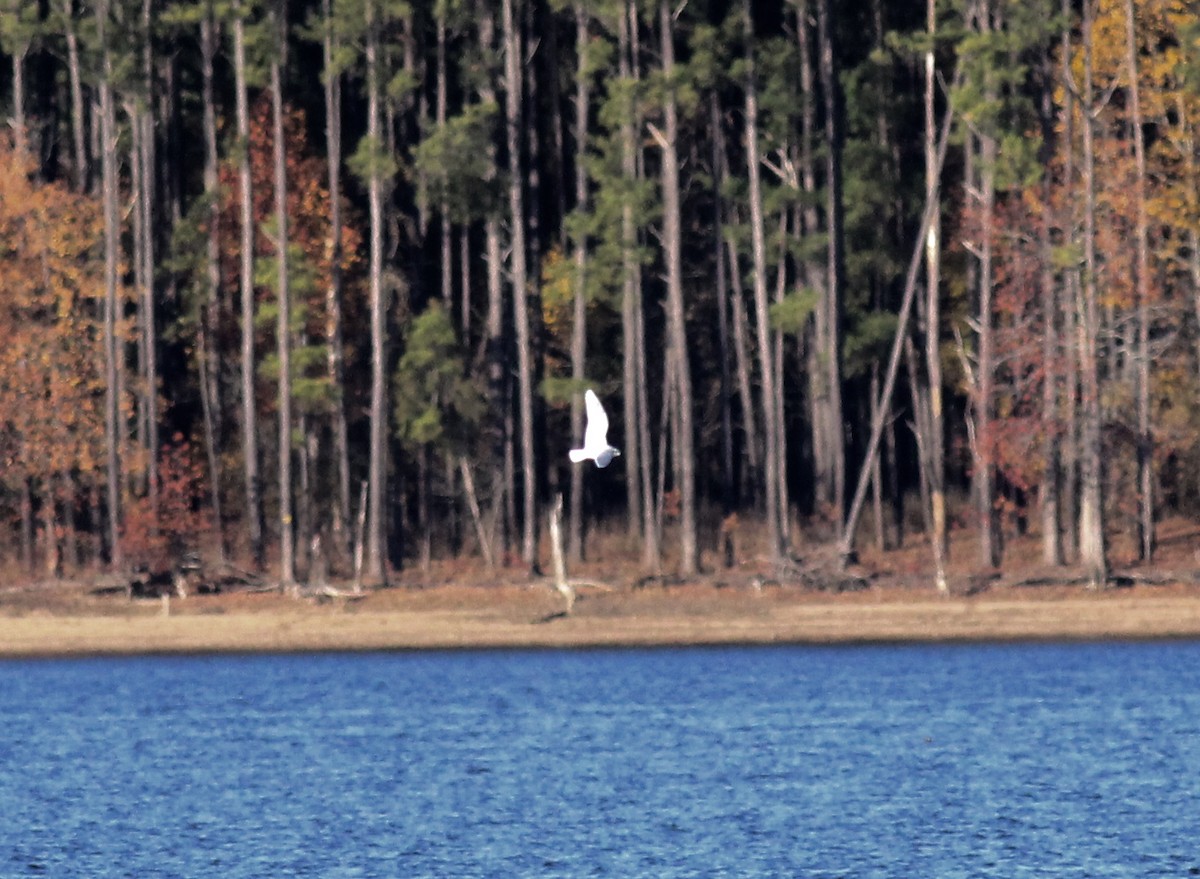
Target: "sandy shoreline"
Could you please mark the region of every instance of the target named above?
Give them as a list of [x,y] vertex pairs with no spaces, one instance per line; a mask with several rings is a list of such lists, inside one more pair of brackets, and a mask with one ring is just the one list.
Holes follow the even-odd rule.
[[275,596],[231,605],[198,598],[172,602],[169,616],[157,601],[64,610],[37,609],[0,613],[0,657],[372,650],[619,647],[791,643],[828,644],[1038,640],[1200,638],[1200,593],[1138,589],[1089,594],[1001,594],[979,598],[777,595],[723,594],[714,590],[590,595],[569,617],[555,616],[561,605],[543,589],[489,592],[453,590],[343,604],[308,604]]

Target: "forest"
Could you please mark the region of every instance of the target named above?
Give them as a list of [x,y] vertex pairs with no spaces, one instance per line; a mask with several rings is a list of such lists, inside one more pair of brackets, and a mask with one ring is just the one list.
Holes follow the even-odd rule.
[[[1117,539],[1150,562],[1163,517],[1200,515],[1200,19],[1186,0],[785,0],[413,0],[0,0],[0,333],[0,553],[11,576],[51,577],[155,564],[195,551],[294,583],[322,568],[382,585],[438,558],[538,569],[546,563],[545,510],[562,495],[568,560],[586,559],[604,535],[644,569],[686,577],[724,563],[736,546],[781,568],[810,546],[830,546],[843,564],[862,546],[924,541],[943,590],[951,530],[971,531],[979,569],[1002,567],[1012,534],[1036,533],[1047,566],[1076,565],[1103,585]],[[605,471],[567,461],[584,430],[583,389],[604,399],[621,457]]]

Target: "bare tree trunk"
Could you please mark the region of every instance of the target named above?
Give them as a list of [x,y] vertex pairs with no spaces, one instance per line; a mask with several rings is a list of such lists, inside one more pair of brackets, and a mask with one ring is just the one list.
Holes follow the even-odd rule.
[[759,439],[751,386],[751,369],[748,333],[749,319],[746,313],[745,296],[742,284],[739,256],[735,243],[730,238],[725,243],[730,266],[729,275],[731,282],[731,315],[737,387],[743,413],[742,423],[744,432],[748,467],[755,476],[752,483],[757,496],[759,487],[761,445]]
[[[663,239],[667,277],[667,319],[668,345],[674,361],[678,431],[675,437],[680,464],[677,481],[680,498],[679,538],[680,542],[680,573],[684,576],[695,575],[699,569],[696,522],[695,467],[691,380],[682,285],[682,240],[678,146],[678,124],[676,98],[672,86],[665,96],[664,118],[665,132],[661,143],[662,153]],[[673,22],[671,4],[666,0],[659,0],[659,16],[663,74],[669,84],[675,75]]]
[[146,476],[150,505],[153,517],[157,520],[159,508],[158,458],[159,454],[158,371],[155,292],[156,170],[155,126],[153,112],[154,89],[152,29],[152,0],[143,0],[141,25],[143,29],[142,68],[144,103],[132,124],[141,128],[139,159],[141,163],[142,192],[139,201],[143,234],[142,258],[143,262],[143,280],[140,325],[144,360],[142,368],[144,383],[147,457]]
[[[872,498],[872,508],[876,547],[879,552],[886,550],[886,540],[883,509],[883,490],[882,467],[879,454],[871,461],[870,472],[870,479]],[[871,372],[869,392],[870,396],[870,416],[873,422],[879,418],[878,407],[879,381],[879,373],[878,364],[873,364]]]
[[[1059,342],[1059,300],[1053,256],[1055,219],[1051,196],[1055,181],[1051,175],[1046,175],[1043,184],[1039,247],[1042,264],[1040,279],[1040,294],[1042,317],[1042,348],[1043,376],[1042,393],[1043,451],[1045,470],[1039,492],[1039,500],[1043,563],[1058,567],[1064,562],[1061,523],[1062,475],[1059,427],[1059,390],[1061,379],[1058,366]],[[1043,61],[1043,78],[1040,111],[1044,159],[1048,162],[1054,151],[1056,138],[1053,59],[1048,48]],[[1060,141],[1069,152],[1071,148],[1069,136]],[[1061,185],[1070,186],[1070,181],[1063,181]]]
[[[1061,309],[1062,325],[1060,334],[1065,363],[1062,377],[1064,412],[1063,438],[1059,446],[1062,465],[1062,484],[1060,493],[1062,537],[1064,559],[1078,559],[1079,494],[1079,354],[1073,341],[1077,338],[1078,305],[1082,300],[1080,271],[1077,263],[1064,269]],[[1072,33],[1070,28],[1063,28],[1059,45],[1060,81],[1064,96],[1061,122],[1063,145],[1063,167],[1062,184],[1068,192],[1074,192],[1076,185],[1075,127],[1078,98],[1071,71]],[[1063,226],[1069,230],[1075,223],[1074,209],[1079,199],[1071,199],[1064,209]],[[1063,22],[1072,21],[1074,0],[1062,0],[1060,12]],[[1078,244],[1074,233],[1070,233],[1070,242]]]
[[[777,484],[777,496],[779,527],[785,555],[790,551],[790,502],[787,465],[788,457],[787,428],[784,389],[785,382],[784,363],[784,333],[777,329],[772,332],[773,357],[776,374],[774,385],[774,403],[776,438],[776,466],[773,476]],[[777,257],[774,299],[776,303],[782,302],[787,292],[788,279],[787,272],[788,249],[786,245],[788,234],[788,210],[780,211],[778,231],[779,248]]]
[[733,419],[732,406],[733,384],[730,366],[729,286],[725,255],[724,226],[725,207],[722,195],[725,143],[718,96],[715,89],[709,94],[709,109],[712,149],[713,195],[715,205],[713,223],[713,246],[715,262],[718,327],[718,340],[721,422],[721,459],[723,506],[722,514],[727,517],[736,509],[738,500],[734,464]]
[[532,569],[537,570],[536,474],[534,454],[533,417],[533,351],[530,327],[526,249],[524,178],[521,148],[523,60],[520,28],[514,18],[514,0],[502,0],[502,24],[504,45],[506,102],[505,106],[506,134],[510,177],[508,186],[511,246],[511,271],[514,296],[514,323],[516,331],[518,378],[518,400],[523,501],[523,533],[522,558]]
[[219,561],[223,563],[226,556],[224,522],[221,500],[222,475],[220,465],[221,427],[219,419],[222,410],[219,375],[220,367],[216,341],[221,309],[221,286],[219,240],[220,202],[218,195],[218,153],[214,85],[214,66],[217,49],[216,25],[211,0],[200,23],[202,82],[203,123],[205,151],[204,176],[205,193],[209,200],[206,241],[206,260],[207,298],[198,320],[198,348],[197,356],[203,424],[210,489],[210,504],[213,526],[216,531]]
[[[28,121],[25,107],[26,91],[24,66],[30,45],[29,37],[19,36],[19,42],[12,54],[12,67],[13,113],[11,119],[14,150],[18,156],[29,158],[28,131]],[[12,14],[16,17],[20,15],[19,4]]]
[[[637,233],[631,203],[627,198],[622,206],[621,224],[622,260],[622,313],[623,401],[626,435],[624,448],[626,493],[628,508],[627,526],[630,536],[642,535],[643,541],[652,539],[652,512],[643,505],[643,484],[641,464],[650,452],[642,445],[640,429],[644,416],[638,400],[639,383],[644,383],[644,353],[637,345],[637,324],[641,303],[638,265],[636,261]],[[634,101],[628,101],[621,122],[622,175],[627,183],[637,178]],[[618,73],[622,83],[632,82],[633,68],[630,58],[631,47],[629,2],[624,0],[618,22]]]
[[1084,60],[1084,81],[1081,105],[1083,132],[1084,240],[1084,275],[1077,330],[1081,385],[1080,466],[1079,555],[1093,589],[1106,586],[1108,570],[1104,532],[1103,489],[1102,411],[1100,398],[1099,349],[1100,316],[1097,284],[1095,162],[1095,112],[1093,88],[1092,48],[1094,0],[1084,0],[1082,35]]
[[[904,353],[912,398],[913,410],[912,429],[917,442],[918,449],[920,509],[926,538],[933,534],[932,513],[932,504],[930,494],[930,458],[928,438],[930,431],[929,405],[927,395],[927,387],[921,382],[915,349],[910,339],[906,339]],[[917,305],[918,315],[920,314],[920,301]],[[942,587],[937,583],[940,592]]]
[[371,325],[371,376],[368,478],[369,484],[369,506],[366,545],[366,577],[374,586],[384,581],[387,450],[386,372],[387,362],[385,330],[386,308],[383,280],[384,216],[383,170],[380,166],[383,149],[381,114],[382,88],[379,56],[378,9],[374,0],[368,0],[366,51],[367,81],[367,139],[373,153],[368,180],[368,196],[370,223],[369,305]]
[[481,553],[488,568],[492,569],[495,564],[490,541],[485,527],[477,496],[472,469],[468,460],[465,456],[459,456],[458,462],[468,506],[480,548]]
[[[577,3],[574,9],[576,23],[578,64],[575,109],[575,211],[581,214],[588,209],[587,138],[588,113],[590,100],[588,15],[583,6]],[[586,233],[582,233],[574,243],[575,281],[571,343],[572,377],[578,389],[586,376],[587,306],[586,292],[588,248]],[[567,554],[574,564],[583,559],[583,467],[573,466],[570,472],[570,510]],[[581,438],[584,428],[584,412],[581,392],[573,395],[571,410],[571,436]]]
[[[129,152],[128,157],[130,201],[127,213],[130,218],[130,261],[136,298],[136,358],[140,381],[135,392],[135,442],[146,454],[149,450],[149,388],[145,371],[148,358],[147,349],[151,337],[145,330],[147,325],[146,306],[153,298],[146,293],[149,283],[146,275],[147,261],[143,258],[148,236],[144,207],[146,192],[143,182],[142,141],[142,130],[138,108],[133,98],[129,97],[122,104],[129,121]],[[144,496],[149,494],[148,468],[144,467],[129,478]],[[148,453],[143,458],[148,462]]]
[[292,508],[292,440],[291,311],[288,249],[287,178],[286,148],[283,120],[282,70],[286,52],[286,0],[277,0],[272,15],[277,43],[270,61],[270,85],[272,108],[274,179],[274,205],[276,217],[277,283],[278,318],[277,329],[277,349],[279,361],[278,414],[279,420],[278,476],[279,482],[280,586],[288,590],[295,585],[295,538]]
[[[446,44],[447,38],[446,10],[444,4],[438,4],[434,11],[436,21],[434,125],[440,132],[446,127],[448,104]],[[444,199],[439,202],[438,209],[440,229],[440,277],[441,295],[447,317],[453,325],[454,311],[454,290],[452,239],[453,231],[448,202]],[[448,528],[456,545],[458,536],[458,505],[455,493],[455,469],[452,460],[445,460],[446,495],[451,498]]]
[[[447,39],[446,4],[436,4],[434,9],[436,38],[435,54],[436,60],[434,121],[437,131],[443,131],[446,125],[448,108],[446,43]],[[441,294],[448,318],[453,324],[453,275],[451,242],[452,228],[447,201],[443,199],[438,206],[440,218],[440,272]]]
[[[978,132],[979,145],[979,208],[981,215],[981,236],[978,255],[978,353],[975,413],[977,443],[975,469],[975,489],[980,530],[980,563],[986,567],[997,567],[1001,560],[1001,550],[998,517],[995,505],[995,479],[993,411],[995,366],[993,312],[993,224],[995,208],[995,166],[998,150],[996,138],[989,132]],[[991,29],[991,7],[985,1],[978,12],[977,26],[980,33],[989,33]],[[984,90],[995,100],[995,89],[989,74],[985,74]]]
[[361,484],[354,539],[353,565],[354,583],[354,592],[358,593],[362,592],[365,548],[366,522],[368,504],[369,480],[363,480]]
[[[484,218],[485,251],[487,267],[487,305],[485,321],[484,349],[488,388],[492,408],[489,429],[491,445],[491,493],[489,517],[493,523],[504,521],[507,497],[507,446],[505,425],[507,419],[509,384],[507,378],[504,325],[503,264],[500,222],[494,212]],[[495,24],[493,11],[487,0],[481,0],[478,11],[480,48],[486,53],[493,52],[495,40]],[[487,148],[488,161],[487,180],[494,182],[499,175],[496,148],[490,141]],[[495,104],[497,95],[492,84],[494,77],[484,77],[479,89],[480,96],[484,103]],[[508,547],[508,528],[502,528],[501,543],[506,552]],[[493,541],[492,554],[496,555],[494,531],[488,538]]]
[[76,192],[87,192],[90,172],[86,142],[86,127],[79,42],[76,26],[73,0],[62,0],[59,9],[64,26],[67,49],[68,75],[70,85],[74,181]]
[[118,287],[120,221],[118,216],[117,139],[113,93],[113,65],[108,40],[109,0],[99,0],[96,8],[97,36],[102,55],[102,74],[98,86],[101,122],[102,189],[104,221],[105,279],[104,332],[105,366],[105,421],[109,558],[112,569],[120,569],[124,563],[120,537],[121,527],[121,492],[120,363],[116,324],[119,316]]
[[[930,537],[935,569],[936,584],[939,592],[947,593],[949,589],[946,577],[946,559],[949,548],[946,513],[945,488],[945,455],[943,447],[943,421],[942,376],[940,346],[940,208],[936,196],[939,186],[937,178],[937,136],[934,104],[936,81],[935,57],[931,46],[924,56],[925,165],[926,200],[934,205],[925,251],[926,285],[926,333],[925,356],[929,387],[929,421],[927,458],[932,532]],[[936,0],[927,0],[927,33],[931,41],[936,33]]]
[[323,48],[325,71],[324,93],[326,112],[326,143],[330,200],[330,226],[331,254],[330,281],[326,296],[327,371],[336,394],[332,417],[333,453],[336,474],[337,494],[333,508],[332,532],[338,558],[344,559],[350,548],[350,516],[351,496],[348,430],[345,399],[344,356],[342,309],[343,276],[341,167],[342,157],[341,129],[342,101],[341,75],[333,72],[334,57],[339,47],[334,31],[332,0],[323,0],[323,14],[325,25]]
[[[655,488],[653,478],[653,458],[645,313],[642,295],[643,268],[634,251],[640,238],[633,214],[633,205],[627,201],[623,214],[624,258],[626,264],[625,283],[626,295],[633,295],[634,348],[637,364],[636,374],[637,422],[643,527],[642,567],[657,573],[661,571],[661,519],[659,507],[655,503]],[[623,146],[623,170],[627,180],[642,182],[645,178],[645,155],[635,139],[644,126],[635,101],[627,124],[622,128]],[[628,35],[628,57],[631,81],[640,82],[640,20],[635,0],[628,0],[625,10]]]
[[1155,547],[1155,521],[1153,487],[1153,439],[1150,426],[1149,275],[1149,236],[1146,200],[1147,178],[1146,155],[1137,58],[1138,44],[1133,0],[1125,0],[1125,11],[1127,36],[1126,49],[1129,79],[1127,88],[1136,170],[1136,242],[1137,340],[1136,369],[1137,373],[1138,467],[1139,534],[1140,558],[1147,562],[1152,560]]
[[[815,78],[812,54],[812,0],[795,0],[800,94],[799,178],[806,197],[801,212],[801,233],[806,236],[819,236],[818,191],[814,145],[816,134]],[[809,445],[814,476],[813,499],[815,507],[823,514],[829,511],[832,467],[831,461],[832,449],[828,448],[827,438],[831,432],[822,363],[823,341],[826,336],[826,310],[819,304],[805,333],[806,364],[809,416],[811,435]],[[820,292],[827,289],[824,267],[814,256],[803,261],[803,277],[807,286]]]
[[779,495],[782,487],[777,478],[779,464],[778,427],[779,414],[776,410],[776,384],[778,377],[769,323],[766,266],[766,250],[758,137],[758,108],[750,0],[742,0],[743,28],[747,44],[745,95],[745,139],[749,192],[755,322],[760,363],[761,405],[765,443],[764,479],[767,552],[771,564],[779,564],[785,552],[784,538],[781,532]]
[[844,265],[842,182],[841,154],[842,150],[841,101],[835,50],[831,0],[817,0],[817,24],[820,68],[824,101],[826,150],[826,212],[828,239],[825,295],[821,304],[825,317],[825,336],[819,344],[825,378],[824,390],[827,395],[826,435],[824,439],[830,456],[827,491],[835,522],[843,523],[846,485],[846,470],[841,378]]
[[252,181],[249,151],[249,110],[244,16],[246,12],[243,0],[236,0],[233,12],[233,37],[240,199],[241,374],[243,467],[246,512],[245,518],[253,565],[261,569],[264,559],[263,513],[260,487],[256,393],[254,256],[255,236]]

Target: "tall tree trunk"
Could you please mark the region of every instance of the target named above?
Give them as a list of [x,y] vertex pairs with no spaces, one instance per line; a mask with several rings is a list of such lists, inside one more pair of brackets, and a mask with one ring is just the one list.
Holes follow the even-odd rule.
[[[1078,536],[1080,488],[1079,453],[1080,381],[1078,352],[1074,343],[1077,337],[1078,308],[1082,298],[1082,278],[1078,262],[1064,269],[1060,309],[1062,325],[1059,335],[1062,340],[1063,370],[1062,381],[1064,406],[1062,440],[1060,444],[1062,483],[1060,492],[1062,537],[1064,559],[1078,559]],[[1063,166],[1062,184],[1067,192],[1077,192],[1076,117],[1079,106],[1078,93],[1071,70],[1073,28],[1063,26],[1059,43],[1060,80],[1055,87],[1061,87],[1064,97],[1061,116]],[[1079,199],[1073,197],[1063,208],[1062,222],[1064,230],[1072,230],[1075,225]],[[1060,14],[1064,22],[1073,22],[1073,0],[1062,0]],[[1067,231],[1064,241],[1079,246],[1076,232]]]
[[1092,51],[1094,0],[1084,0],[1082,35],[1084,60],[1084,81],[1081,99],[1083,146],[1082,184],[1084,189],[1084,276],[1079,307],[1080,319],[1077,326],[1081,393],[1080,444],[1080,463],[1079,557],[1093,589],[1106,586],[1108,571],[1104,530],[1103,489],[1102,411],[1100,395],[1099,354],[1100,315],[1097,283],[1095,161],[1095,112],[1093,85]]
[[[492,485],[490,518],[493,524],[506,520],[507,478],[507,442],[506,425],[509,406],[509,388],[504,327],[503,264],[500,222],[495,212],[491,210],[484,220],[485,251],[487,264],[487,307],[485,321],[485,355],[489,396],[492,406],[489,430],[492,462],[491,479]],[[494,14],[487,0],[481,0],[478,12],[480,45],[484,52],[494,50],[495,36]],[[494,182],[499,175],[496,147],[490,141],[487,148],[488,165],[486,176],[489,182]],[[496,96],[491,77],[486,77],[480,87],[480,97],[485,104],[496,104]],[[507,552],[509,528],[503,526],[501,543]],[[491,554],[498,555],[494,543]]]
[[[12,100],[13,110],[11,120],[14,149],[17,155],[24,157],[29,156],[28,131],[28,123],[26,109],[25,63],[30,44],[29,38],[19,35],[15,38],[18,42],[12,53]],[[20,17],[20,4],[16,4],[11,14],[15,18]],[[21,27],[18,22],[13,27]]]
[[116,326],[119,315],[118,286],[120,221],[118,211],[117,139],[112,79],[113,65],[108,39],[110,0],[100,0],[96,8],[97,37],[101,50],[102,73],[98,87],[101,123],[102,194],[104,220],[105,284],[104,330],[105,370],[105,424],[109,558],[111,567],[119,570],[124,563],[121,541],[121,445],[120,402],[121,375],[120,350]]
[[336,395],[332,416],[333,452],[336,477],[337,492],[332,515],[332,533],[338,556],[349,556],[351,539],[350,515],[351,499],[348,429],[345,400],[344,355],[342,308],[343,273],[341,168],[342,156],[341,130],[342,90],[341,75],[333,72],[334,57],[339,47],[334,31],[332,0],[321,0],[325,27],[323,49],[325,71],[324,86],[327,162],[329,191],[331,256],[330,280],[326,295],[327,373]]
[[249,151],[249,106],[244,15],[248,14],[244,0],[236,0],[233,12],[233,43],[240,194],[241,383],[243,467],[247,532],[252,560],[255,567],[261,568],[264,560],[263,513],[260,487],[256,393],[254,258],[255,228],[252,181]]
[[[641,288],[641,266],[637,257],[638,233],[632,200],[626,197],[622,205],[622,317],[624,410],[626,427],[625,457],[626,461],[626,485],[629,510],[629,533],[642,536],[643,567],[656,572],[661,566],[659,536],[655,513],[649,421],[646,359],[644,341],[644,319]],[[639,74],[637,62],[637,38],[638,18],[635,4],[625,0],[618,25],[618,72],[623,82],[635,83]],[[635,101],[629,100],[623,114],[620,132],[622,175],[627,184],[632,184],[641,177],[636,131],[641,128]]]
[[[575,107],[575,212],[581,215],[588,209],[587,140],[588,112],[590,100],[588,15],[583,6],[577,3],[574,8],[578,59]],[[572,377],[578,390],[586,375],[587,307],[586,292],[588,247],[586,233],[581,233],[574,243],[575,281],[571,343]],[[574,563],[581,561],[583,556],[583,467],[573,465],[571,469],[569,530],[567,556]],[[571,436],[581,438],[584,428],[584,410],[581,392],[573,395],[571,410]]]
[[534,454],[533,413],[533,344],[531,339],[526,254],[527,243],[521,133],[524,124],[522,108],[523,58],[520,26],[514,17],[514,0],[502,0],[502,22],[505,62],[505,125],[509,168],[508,189],[514,320],[516,333],[518,380],[518,407],[523,499],[523,524],[522,559],[530,567],[537,569],[536,472]]
[[745,142],[749,187],[755,320],[760,365],[761,389],[761,406],[765,443],[764,477],[767,554],[772,564],[777,564],[782,560],[785,550],[780,523],[779,496],[782,486],[777,478],[779,459],[778,413],[776,409],[776,384],[778,378],[769,323],[766,266],[766,250],[758,137],[758,112],[756,75],[754,61],[754,39],[750,0],[743,0],[742,8],[743,26],[747,47],[745,93]]
[[[148,357],[147,348],[151,337],[147,331],[146,306],[151,297],[145,292],[149,285],[146,274],[147,263],[144,255],[148,234],[144,207],[146,192],[143,182],[142,133],[139,111],[135,100],[129,96],[122,104],[129,121],[129,150],[128,157],[130,201],[127,213],[130,218],[130,260],[133,284],[136,295],[136,361],[141,379],[135,392],[135,442],[143,452],[143,460],[148,460],[149,440],[149,397],[145,369]],[[148,469],[144,467],[129,477],[143,497],[148,494]]]
[[1137,453],[1140,548],[1140,558],[1144,561],[1152,561],[1155,545],[1155,520],[1153,490],[1153,440],[1150,427],[1149,276],[1149,236],[1146,200],[1147,178],[1146,155],[1138,67],[1138,47],[1135,12],[1133,0],[1125,0],[1127,40],[1126,44],[1130,125],[1133,135],[1136,172],[1135,198],[1136,210],[1136,237],[1137,345],[1136,359],[1137,394],[1138,449]]
[[[760,487],[758,477],[763,471],[760,467],[761,453],[750,378],[752,370],[748,334],[749,320],[747,314],[738,251],[733,239],[729,238],[725,243],[731,283],[731,329],[734,351],[737,390],[743,415],[742,425],[745,436],[745,449],[748,468],[754,476],[750,483],[755,495],[750,499],[756,501]],[[737,223],[736,214],[732,219]]]
[[[438,132],[444,131],[447,122],[448,102],[447,79],[447,29],[445,4],[436,4],[434,12],[435,16],[436,45],[435,49],[436,59],[434,123]],[[441,294],[448,318],[453,322],[454,307],[453,290],[452,228],[448,204],[443,198],[438,205],[440,221],[440,274]]]
[[[998,516],[995,503],[996,483],[994,421],[994,386],[995,366],[993,312],[993,249],[996,182],[994,174],[999,145],[992,130],[979,130],[974,133],[978,143],[977,182],[971,185],[979,194],[977,198],[981,230],[977,254],[978,272],[978,322],[977,381],[975,389],[975,431],[976,437],[974,487],[980,531],[980,564],[992,568],[1000,564],[1001,552]],[[990,2],[983,2],[978,7],[975,25],[978,32],[986,37],[992,32],[992,8]],[[993,75],[987,70],[982,86],[991,103],[997,98]]]
[[[675,437],[679,463],[676,484],[680,499],[679,539],[680,543],[679,569],[683,576],[693,576],[699,569],[696,521],[694,434],[691,408],[693,403],[683,292],[681,196],[678,149],[678,112],[673,85],[665,95],[662,169],[663,239],[667,277],[667,322],[668,346],[674,369],[678,423],[678,431]],[[675,74],[673,19],[670,2],[659,0],[659,13],[662,69],[665,80],[672,84]]]
[[141,163],[141,194],[138,200],[143,238],[141,254],[143,280],[140,321],[143,361],[141,365],[144,388],[146,431],[146,482],[152,516],[157,520],[159,508],[158,456],[159,452],[158,375],[155,287],[155,238],[157,217],[155,122],[153,112],[155,89],[153,70],[154,54],[152,35],[152,0],[143,0],[141,13],[142,39],[142,79],[145,92],[144,102],[132,124],[140,127],[140,148],[137,158]]
[[[800,95],[799,178],[805,197],[801,213],[801,235],[814,236],[821,234],[818,210],[819,192],[817,182],[815,144],[817,127],[816,112],[816,82],[813,58],[812,0],[795,0],[796,12],[795,30],[797,39]],[[822,341],[826,335],[826,309],[819,303],[804,334],[809,416],[811,434],[809,446],[814,478],[812,497],[814,506],[823,515],[829,513],[832,451],[827,444],[827,438],[830,434],[827,400],[822,363]],[[814,255],[802,262],[803,281],[809,288],[820,291],[827,289],[824,267]]]
[[818,344],[825,378],[824,391],[827,395],[825,441],[829,455],[829,471],[826,475],[827,497],[836,522],[843,523],[846,486],[846,464],[841,379],[844,265],[844,240],[842,190],[842,106],[831,0],[817,0],[817,24],[820,68],[824,103],[826,150],[826,177],[825,200],[828,237],[825,294],[821,307],[825,316],[825,336]]
[[729,322],[729,285],[725,254],[724,200],[722,196],[724,153],[725,146],[718,93],[714,90],[709,93],[709,110],[711,135],[714,212],[712,245],[714,250],[718,325],[718,343],[721,421],[721,462],[723,503],[721,512],[727,517],[737,508],[738,502],[734,463],[733,418],[732,408],[733,384],[730,366],[731,340]]
[[75,19],[74,0],[62,0],[59,6],[59,11],[62,17],[67,49],[67,61],[71,103],[73,162],[73,171],[75,190],[82,193],[88,190],[90,172],[87,149],[86,125],[79,42]]
[[[1042,266],[1040,277],[1040,294],[1042,318],[1042,354],[1043,368],[1042,391],[1043,454],[1045,470],[1039,492],[1042,559],[1046,565],[1059,566],[1064,562],[1061,521],[1062,475],[1059,424],[1059,307],[1058,286],[1053,259],[1055,218],[1051,195],[1056,182],[1048,173],[1043,180],[1039,247]],[[1043,60],[1040,108],[1043,164],[1047,166],[1054,153],[1057,141],[1054,94],[1055,78],[1052,53],[1048,47]],[[1068,136],[1061,141],[1067,150],[1071,149],[1070,140]],[[1071,186],[1067,180],[1060,185]]]
[[200,26],[204,149],[204,184],[206,196],[209,200],[206,239],[206,265],[207,295],[198,320],[198,345],[197,360],[210,492],[209,498],[213,527],[216,531],[219,560],[223,563],[226,556],[224,522],[221,500],[222,475],[220,466],[222,397],[220,389],[220,361],[216,343],[221,311],[220,233],[219,165],[214,84],[214,67],[217,50],[217,30],[212,0],[208,0]]
[[282,73],[286,55],[286,0],[276,0],[272,15],[277,43],[272,54],[270,66],[270,85],[272,109],[274,202],[276,218],[277,288],[278,321],[277,326],[277,348],[279,364],[278,411],[279,425],[278,468],[280,548],[280,586],[286,589],[295,585],[295,535],[293,519],[292,480],[292,437],[291,314],[288,247],[289,227],[287,208],[287,160],[283,116]]
[[[945,491],[945,455],[943,447],[943,406],[940,343],[940,207],[935,196],[939,189],[937,161],[937,135],[934,105],[936,82],[935,56],[931,45],[924,58],[925,163],[926,199],[934,204],[925,251],[926,285],[926,337],[925,356],[929,387],[929,418],[927,466],[932,531],[930,535],[935,571],[936,584],[939,592],[947,593],[949,588],[945,570],[949,545],[947,527]],[[927,0],[927,34],[932,42],[936,32],[936,0]]]
[[369,486],[366,579],[376,586],[384,581],[385,537],[384,519],[387,482],[387,441],[386,374],[387,358],[385,333],[386,307],[383,285],[384,205],[382,156],[383,143],[381,115],[382,87],[379,55],[378,10],[375,0],[368,0],[366,48],[367,86],[367,139],[372,154],[368,183],[370,237],[369,278],[369,305],[371,328],[371,375],[368,477]]

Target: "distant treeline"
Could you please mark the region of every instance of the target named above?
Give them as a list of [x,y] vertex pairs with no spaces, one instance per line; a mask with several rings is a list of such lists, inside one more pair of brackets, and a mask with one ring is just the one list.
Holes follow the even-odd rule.
[[[539,565],[539,521],[554,494],[565,495],[568,559],[585,557],[593,528],[626,530],[647,568],[694,573],[738,523],[756,522],[752,551],[781,564],[802,541],[835,540],[843,560],[865,539],[893,546],[915,528],[930,542],[940,584],[950,527],[978,529],[981,567],[1002,564],[1006,532],[1031,525],[1050,564],[1077,563],[1102,582],[1113,534],[1130,535],[1148,559],[1159,517],[1200,510],[1200,20],[1185,0],[1015,0],[718,2],[517,0],[213,0],[209,2],[6,0],[0,12],[0,112],[8,121],[0,158],[0,471],[1,553],[37,573],[159,564],[195,548],[294,580],[319,562],[347,572],[359,532],[366,580],[435,556],[479,555],[489,564]],[[605,399],[623,457],[606,471],[570,466],[565,451],[583,434],[583,388]]]

